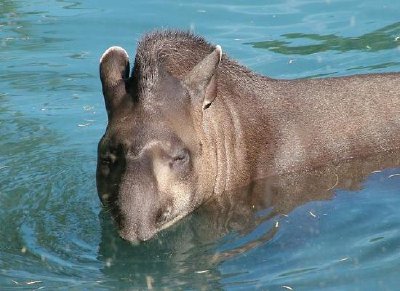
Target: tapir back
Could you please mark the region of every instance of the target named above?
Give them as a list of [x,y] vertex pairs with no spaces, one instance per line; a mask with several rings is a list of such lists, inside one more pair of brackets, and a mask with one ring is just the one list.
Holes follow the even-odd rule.
[[398,148],[400,140],[400,91],[399,74],[371,74],[347,77],[292,81],[281,81],[275,83],[274,101],[269,103],[272,108],[268,110],[272,120],[275,136],[275,142],[274,165],[279,173],[299,168],[311,168],[320,166],[329,162],[367,155]]

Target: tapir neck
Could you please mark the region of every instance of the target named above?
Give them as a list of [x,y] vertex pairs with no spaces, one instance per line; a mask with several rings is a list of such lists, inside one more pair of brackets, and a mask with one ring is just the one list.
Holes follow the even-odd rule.
[[[263,153],[269,152],[268,138],[266,138],[270,132],[268,119],[263,106],[267,101],[260,100],[260,89],[244,85],[255,83],[242,78],[236,81],[235,76],[225,76],[218,89],[218,95],[212,106],[205,110],[203,116],[204,126],[204,130],[209,141],[209,147],[212,151],[214,172],[215,173],[214,192],[219,193],[249,184],[251,180],[259,177],[268,175],[268,169],[265,165],[260,166],[259,158],[265,159],[266,155]],[[260,78],[257,83],[266,89],[268,86],[269,79],[259,76]],[[268,161],[264,160],[260,164],[268,163]]]
[[321,79],[298,80],[294,81],[270,79],[235,68],[234,73],[225,75],[218,90],[217,98],[210,108],[208,122],[213,129],[212,135],[216,142],[216,191],[223,191],[247,184],[252,180],[295,171],[307,170],[346,159],[370,155],[374,153],[398,148],[400,143],[398,113],[400,109],[399,95],[400,89],[399,74],[383,74]]

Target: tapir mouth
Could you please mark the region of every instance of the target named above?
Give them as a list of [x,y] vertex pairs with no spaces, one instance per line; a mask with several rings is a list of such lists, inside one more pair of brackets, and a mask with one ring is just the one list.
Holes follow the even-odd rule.
[[171,226],[189,214],[187,213],[183,214],[181,214],[176,216],[172,218],[161,226],[158,230],[159,231],[163,230],[170,227]]
[[120,237],[125,240],[135,245],[140,243],[141,242],[149,240],[155,236],[157,232],[155,232],[149,233],[149,232],[137,234],[134,232],[127,230],[124,228],[118,231]]
[[[157,227],[145,227],[137,224],[136,222],[131,225],[123,225],[125,226],[118,225],[118,232],[121,238],[133,244],[137,244],[141,242],[147,241],[155,237],[159,232],[168,228],[187,215],[188,214],[181,214],[173,217],[169,220],[160,226],[156,228]],[[115,221],[115,218],[112,219]]]

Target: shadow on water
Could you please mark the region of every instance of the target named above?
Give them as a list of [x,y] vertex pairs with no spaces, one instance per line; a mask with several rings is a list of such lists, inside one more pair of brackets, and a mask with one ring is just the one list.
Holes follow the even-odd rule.
[[[356,37],[344,37],[332,34],[325,35],[298,33],[292,33],[284,34],[283,37],[287,40],[279,40],[245,43],[251,45],[255,48],[260,48],[267,49],[273,52],[288,55],[306,55],[328,51],[332,51],[345,52],[353,50],[368,52],[375,52],[383,50],[393,49],[399,47],[400,43],[400,21],[372,32]],[[292,45],[293,41],[306,42],[311,42],[311,44],[297,45],[299,46]]]
[[97,258],[104,264],[102,271],[106,277],[110,278],[109,282],[118,282],[122,285],[138,288],[165,287],[199,288],[207,286],[213,289],[224,288],[223,280],[230,276],[247,273],[248,268],[237,266],[237,274],[229,275],[220,270],[225,262],[244,256],[253,250],[274,240],[274,235],[279,232],[279,222],[298,207],[312,201],[333,199],[335,191],[339,189],[354,191],[362,189],[364,181],[372,172],[390,167],[400,166],[400,152],[392,152],[343,162],[339,164],[334,164],[308,172],[299,172],[258,181],[245,188],[225,194],[221,199],[210,201],[184,220],[147,242],[136,245],[132,245],[119,238],[108,214],[103,212],[99,215],[102,226],[102,237]]

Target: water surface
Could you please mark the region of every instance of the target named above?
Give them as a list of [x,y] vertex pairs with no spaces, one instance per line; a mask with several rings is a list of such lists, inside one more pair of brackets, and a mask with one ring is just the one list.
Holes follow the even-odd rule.
[[0,189],[0,288],[23,287],[30,289],[51,289],[62,287],[81,289],[144,289],[148,288],[302,290],[394,290],[399,285],[400,253],[400,209],[398,154],[392,153],[332,166],[313,173],[270,178],[238,191],[241,203],[228,202],[221,208],[210,207],[201,209],[147,243],[133,246],[121,240],[110,223],[108,213],[102,213],[95,187],[96,145],[106,126],[106,117],[98,74],[98,60],[104,50],[111,45],[124,46],[133,57],[137,41],[144,32],[157,28],[178,28],[193,31],[220,45],[232,57],[256,71],[277,78],[297,78],[346,75],[358,73],[400,71],[400,19],[398,15],[400,4],[394,1],[327,0],[277,1],[224,1],[218,4],[213,1],[76,1],[2,0],[0,4]]

